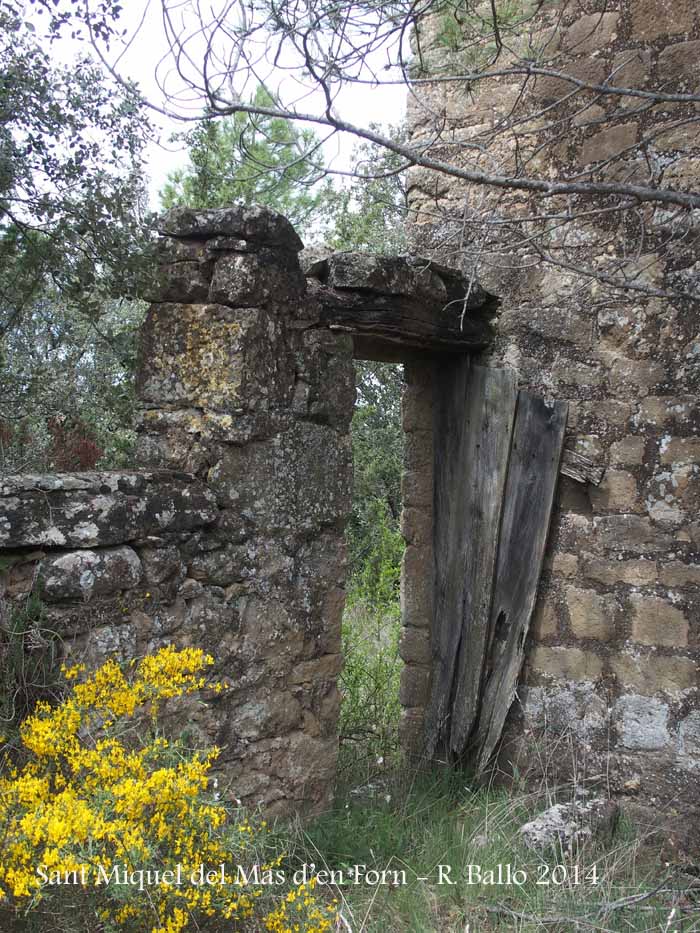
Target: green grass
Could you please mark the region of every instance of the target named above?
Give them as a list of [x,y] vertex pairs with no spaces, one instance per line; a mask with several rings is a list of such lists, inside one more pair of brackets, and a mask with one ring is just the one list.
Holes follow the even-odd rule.
[[[519,836],[519,827],[552,801],[526,792],[492,788],[472,789],[458,773],[441,771],[413,774],[405,770],[376,776],[367,785],[340,787],[335,807],[305,828],[297,827],[287,847],[293,864],[314,863],[317,870],[335,871],[339,885],[327,887],[341,902],[344,927],[356,933],[435,933],[518,930],[524,933],[542,930],[567,932],[572,930],[700,932],[700,883],[676,868],[659,863],[657,855],[624,819],[612,841],[586,844],[573,854],[555,850],[539,853],[526,849]],[[498,881],[499,865],[503,884],[486,884],[489,870]],[[370,872],[378,872],[382,883],[365,883],[375,881]],[[516,870],[523,884],[513,883]],[[351,873],[359,865],[359,879]],[[626,899],[641,897],[635,904]]]

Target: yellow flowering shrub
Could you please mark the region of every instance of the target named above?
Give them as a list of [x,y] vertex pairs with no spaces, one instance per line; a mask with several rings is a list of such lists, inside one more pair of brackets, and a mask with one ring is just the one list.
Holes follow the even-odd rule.
[[[322,905],[313,894],[314,878],[291,888],[280,868],[281,855],[257,861],[266,824],[253,825],[240,809],[233,809],[210,792],[209,770],[219,751],[196,752],[157,733],[158,712],[165,700],[195,692],[206,685],[220,691],[220,685],[207,683],[204,671],[213,661],[199,649],[166,647],[125,669],[111,661],[87,676],[81,666],[63,670],[72,688],[60,706],[41,702],[21,726],[22,763],[3,761],[0,776],[0,907],[32,916],[75,913],[75,930],[89,917],[104,931],[175,933],[190,930],[267,930],[273,933],[322,933],[335,925],[335,905]],[[279,888],[260,882],[266,876],[283,878]]]

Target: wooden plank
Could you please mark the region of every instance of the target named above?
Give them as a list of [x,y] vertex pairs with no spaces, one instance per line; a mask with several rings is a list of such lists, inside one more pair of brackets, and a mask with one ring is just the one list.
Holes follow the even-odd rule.
[[570,449],[564,449],[560,469],[560,473],[580,483],[597,485],[601,482],[605,472],[605,468],[597,465],[590,459]]
[[[432,644],[433,662],[431,695],[426,717],[426,749],[429,754],[455,754],[451,738],[454,701],[460,703],[456,737],[469,730],[477,700],[483,657],[480,652],[487,639],[488,612],[495,561],[499,518],[516,397],[515,376],[511,371],[472,366],[466,358],[443,360],[436,364],[434,379],[434,538],[435,586]],[[474,675],[476,684],[458,686],[456,679]],[[476,618],[475,633],[470,629]]]
[[432,662],[431,695],[426,714],[425,741],[426,753],[434,758],[439,747],[442,752],[445,729],[449,722],[453,675],[461,631],[461,610],[463,594],[463,571],[465,566],[467,538],[463,531],[463,514],[467,486],[461,481],[465,431],[464,409],[466,402],[471,363],[469,357],[459,356],[435,364],[433,377],[434,447],[434,603],[432,633]]
[[462,517],[464,532],[469,541],[463,577],[462,632],[455,666],[450,734],[450,753],[456,760],[462,756],[478,714],[486,652],[490,643],[490,615],[501,518],[517,399],[516,377],[514,371],[474,366],[471,371],[465,415],[465,436],[462,482],[467,484],[465,508]]
[[548,403],[525,392],[520,392],[511,449],[491,616],[493,640],[490,650],[479,721],[469,756],[480,772],[486,767],[500,738],[507,714],[514,698],[523,659],[525,642],[536,598],[562,453],[568,405],[563,402]]

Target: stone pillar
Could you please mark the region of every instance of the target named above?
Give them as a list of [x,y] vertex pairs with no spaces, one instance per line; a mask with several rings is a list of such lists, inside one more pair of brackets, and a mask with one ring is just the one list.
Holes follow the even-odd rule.
[[[529,717],[546,722],[549,733],[571,732],[595,769],[604,768],[615,789],[636,788],[647,798],[660,795],[696,807],[700,743],[700,444],[699,248],[690,213],[648,203],[620,213],[620,199],[544,198],[525,192],[479,187],[417,168],[409,176],[413,244],[421,252],[477,272],[480,281],[503,300],[492,364],[514,367],[522,387],[570,402],[568,445],[607,468],[601,486],[585,488],[564,477],[561,481],[521,699]],[[501,50],[495,80],[415,86],[410,111],[413,144],[439,138],[433,153],[443,161],[494,174],[516,174],[553,181],[614,182],[697,191],[700,168],[697,104],[659,102],[580,89],[553,74],[527,77],[506,72],[523,61],[588,82],[672,93],[697,91],[700,20],[696,4],[658,0],[573,3],[559,0],[528,11]],[[482,60],[475,45],[452,53],[441,35],[445,21],[436,16],[421,25],[424,74],[489,69],[493,51],[485,42]],[[610,288],[610,280],[628,280],[628,290]],[[488,33],[490,12],[482,18]]]
[[402,401],[402,418],[405,437],[404,472],[402,478],[403,509],[401,519],[401,528],[406,544],[401,571],[401,609],[402,631],[400,643],[400,656],[406,664],[401,672],[400,699],[402,710],[400,729],[401,747],[410,755],[421,756],[425,708],[430,696],[431,634],[434,580],[433,559],[433,437],[432,376],[434,364],[431,359],[408,359],[404,364],[405,386]]
[[[174,210],[163,219],[163,276],[143,329],[139,370],[138,456],[140,465],[194,473],[215,494],[219,511],[218,521],[189,546],[180,594],[187,622],[177,632],[177,640],[202,646],[216,657],[215,673],[231,682],[231,690],[210,702],[205,718],[208,737],[223,749],[220,764],[234,795],[273,814],[318,809],[328,802],[335,773],[339,697],[336,682],[340,666],[340,627],[344,596],[345,564],[344,528],[349,512],[352,483],[349,429],[355,394],[351,339],[319,326],[296,255],[303,246],[287,220],[264,209],[233,208],[217,211]],[[171,640],[169,631],[155,631],[150,648]]]

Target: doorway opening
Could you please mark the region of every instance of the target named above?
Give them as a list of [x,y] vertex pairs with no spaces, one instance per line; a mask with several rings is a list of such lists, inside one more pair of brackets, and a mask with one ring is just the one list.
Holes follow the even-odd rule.
[[353,470],[354,475],[352,510],[346,533],[348,553],[348,584],[342,631],[344,666],[339,683],[341,694],[339,771],[352,771],[353,783],[372,776],[397,755],[400,712],[399,692],[402,663],[399,653],[401,628],[400,583],[405,544],[401,529],[405,437],[402,425],[401,402],[404,389],[404,368],[402,364],[356,359],[356,403],[352,426]]

